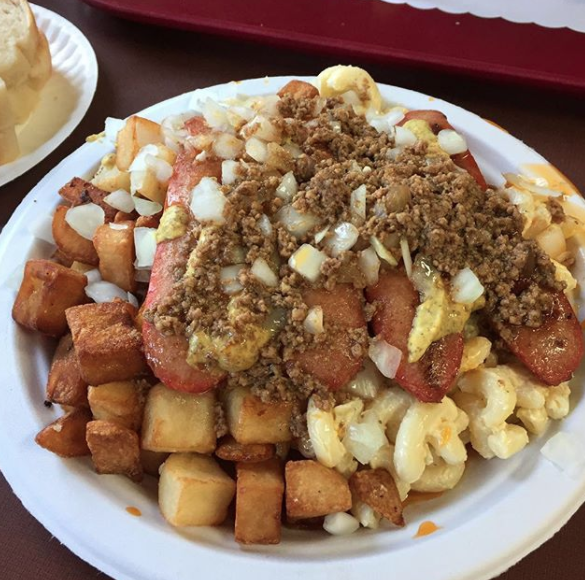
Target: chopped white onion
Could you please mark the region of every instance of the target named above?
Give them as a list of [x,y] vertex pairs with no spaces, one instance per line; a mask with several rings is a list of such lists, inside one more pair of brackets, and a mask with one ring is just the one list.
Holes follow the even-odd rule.
[[132,293],[128,292],[127,293],[127,301],[131,304],[137,308],[139,307],[139,303],[137,299]]
[[366,465],[375,456],[379,449],[388,443],[383,425],[378,420],[372,421],[355,422],[348,425],[343,441],[345,447],[361,464]]
[[176,115],[169,115],[161,122],[161,129],[165,145],[177,153],[180,149],[180,145],[189,134],[188,130],[185,127],[185,122],[195,116],[194,111],[189,111]]
[[243,287],[238,278],[241,271],[245,268],[245,264],[236,264],[231,266],[221,268],[220,273],[220,280],[222,284],[224,292],[231,295],[241,291]]
[[154,144],[147,144],[141,148],[130,165],[129,172],[144,171],[148,169],[147,158],[148,155],[156,157],[158,154],[158,147]]
[[124,301],[128,301],[128,293],[116,285],[106,281],[101,280],[87,285],[85,288],[86,295],[97,303],[110,302],[117,298],[118,298]]
[[393,379],[400,365],[402,354],[401,350],[388,343],[379,336],[372,340],[368,351],[369,357],[374,363],[378,369],[385,377]]
[[373,247],[370,247],[360,252],[358,258],[358,264],[365,278],[366,284],[369,286],[375,285],[378,281],[381,262],[376,252]]
[[400,126],[395,126],[395,146],[409,146],[413,145],[417,142],[417,138],[415,134],[407,128]]
[[249,121],[254,118],[255,114],[254,110],[248,107],[240,105],[232,105],[226,110],[227,118],[231,126],[236,130],[241,129],[242,126]]
[[398,123],[403,120],[405,115],[401,109],[394,109],[383,115],[377,115],[367,114],[366,117],[370,125],[376,129],[379,133],[384,132],[391,134],[394,132],[394,126]]
[[[361,220],[366,220],[366,200],[367,188],[364,184],[352,191],[350,201],[350,205],[352,214]],[[364,167],[365,172],[366,167]]]
[[531,179],[524,176],[510,173],[504,173],[503,175],[507,182],[518,188],[529,191],[534,195],[546,198],[551,197],[558,197],[562,196],[562,192],[545,187],[532,181]]
[[363,369],[356,374],[343,388],[343,390],[362,399],[371,400],[375,398],[384,385],[385,379],[375,365],[370,359],[365,359],[363,365]]
[[117,189],[104,197],[104,202],[121,212],[130,213],[135,210],[134,202],[130,193],[122,189]]
[[95,269],[88,270],[85,274],[87,281],[88,284],[93,284],[102,280],[101,274],[99,270],[100,269],[95,268]]
[[105,211],[99,206],[92,203],[81,205],[69,208],[66,213],[65,220],[69,226],[85,239],[92,240],[97,228],[105,223]]
[[296,194],[298,190],[298,185],[294,173],[291,171],[284,175],[279,185],[276,190],[276,196],[282,199],[286,202],[290,202]]
[[407,239],[403,237],[400,241],[401,252],[406,272],[409,279],[412,275],[412,260],[409,245]]
[[238,174],[241,167],[239,162],[232,160],[223,160],[221,169],[222,173],[222,185],[230,185],[234,184],[238,177]]
[[325,237],[329,231],[331,226],[327,226],[315,234],[314,239],[315,243],[320,243]]
[[267,142],[274,142],[280,140],[280,132],[276,126],[268,119],[261,115],[257,115],[255,118],[242,128],[242,135],[246,138],[254,137]]
[[297,238],[301,238],[318,223],[318,219],[311,214],[298,212],[294,207],[288,205],[283,207],[282,207],[276,215],[276,218],[284,225],[288,232]]
[[129,226],[127,224],[123,223],[113,223],[113,222],[108,224],[110,229],[117,230],[119,231],[122,230],[128,229]]
[[546,444],[541,449],[541,453],[558,468],[562,471],[567,473],[570,477],[577,478],[585,467],[585,447],[582,441],[573,434],[565,432],[559,432],[548,440]]
[[207,177],[203,177],[200,181],[194,188],[191,195],[191,200],[190,207],[195,217],[200,221],[210,221],[220,225],[226,222],[223,213],[227,201],[217,182],[214,178]]
[[354,533],[359,527],[359,522],[356,518],[349,514],[344,512],[338,512],[336,513],[326,515],[324,519],[323,528],[329,533],[333,535],[348,535]]
[[153,264],[156,250],[156,228],[140,227],[136,227],[134,230],[134,239],[136,258],[134,264],[136,268],[151,268]]
[[278,284],[278,277],[266,261],[262,258],[257,258],[254,262],[251,268],[251,273],[260,281],[267,286],[272,287],[276,287]]
[[213,151],[219,158],[233,160],[243,151],[243,142],[236,137],[227,133],[221,133],[215,137],[213,144]]
[[326,255],[309,244],[303,244],[289,259],[288,263],[291,268],[292,269],[310,281],[315,282],[318,278],[320,274],[320,267],[327,258]]
[[252,137],[246,141],[245,148],[246,153],[253,159],[258,162],[262,163],[266,161],[268,153],[267,146],[265,142],[255,137]]
[[105,120],[105,128],[104,130],[106,139],[112,143],[116,143],[117,137],[118,132],[124,127],[125,121],[117,118],[107,117]]
[[360,501],[355,501],[351,509],[352,513],[358,520],[363,527],[372,529],[376,529],[379,527],[381,516],[368,505]]
[[263,235],[267,237],[271,235],[273,231],[272,223],[271,223],[270,219],[266,214],[262,214],[258,222],[258,226]]
[[28,227],[29,232],[36,238],[54,245],[55,241],[52,232],[53,215],[44,215],[40,215],[31,222]]
[[454,155],[462,153],[468,150],[467,142],[463,136],[454,130],[448,129],[443,129],[437,134],[439,147],[450,155]]
[[396,266],[398,262],[394,256],[390,253],[380,240],[373,236],[370,238],[370,242],[375,251],[378,256],[392,266]]
[[293,143],[286,143],[281,146],[292,156],[293,159],[297,159],[302,155],[302,151],[301,149],[297,144]]
[[475,274],[471,269],[466,267],[458,272],[451,280],[451,296],[454,302],[465,304],[471,304],[474,302],[484,293],[485,289]]
[[208,98],[203,102],[202,111],[203,115],[208,126],[219,131],[229,131],[231,127],[227,116],[227,112],[225,108],[221,106],[210,98]]
[[306,317],[303,323],[303,326],[306,331],[311,334],[319,334],[324,332],[323,319],[323,310],[321,306],[315,306],[310,308]]
[[203,150],[195,156],[195,160],[201,162],[206,160],[207,158],[207,151]]
[[156,214],[162,211],[162,206],[160,203],[151,201],[137,196],[133,196],[133,202],[136,210],[139,215],[148,217]]
[[348,222],[343,222],[335,227],[333,234],[327,241],[326,244],[330,251],[333,257],[336,257],[352,248],[359,238],[359,231],[354,225]]
[[145,156],[145,161],[148,168],[152,170],[158,182],[166,186],[172,175],[173,170],[173,166],[167,161],[163,159],[159,158],[154,155],[149,154]]

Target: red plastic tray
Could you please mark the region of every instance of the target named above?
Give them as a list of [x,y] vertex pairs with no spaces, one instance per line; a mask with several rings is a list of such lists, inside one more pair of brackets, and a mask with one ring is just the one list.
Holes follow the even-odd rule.
[[420,66],[459,72],[482,78],[488,77],[548,86],[585,93],[585,35],[565,28],[551,29],[532,24],[515,24],[499,18],[485,19],[467,15],[450,15],[437,10],[418,10],[407,6],[389,4],[375,0],[82,0],[89,4],[133,20],[254,40],[305,50],[309,49],[338,55],[346,60],[351,57]]

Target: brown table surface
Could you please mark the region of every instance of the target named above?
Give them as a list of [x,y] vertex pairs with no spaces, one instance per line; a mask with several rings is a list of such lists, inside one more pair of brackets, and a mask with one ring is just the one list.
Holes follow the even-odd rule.
[[[269,75],[314,74],[335,63],[336,59],[216,38],[200,34],[159,29],[119,20],[73,0],[37,0],[40,4],[66,17],[81,29],[93,45],[99,62],[99,80],[96,94],[89,112],[76,130],[53,154],[20,178],[0,189],[0,225],[4,225],[21,200],[46,172],[83,143],[85,136],[101,131],[105,116],[123,117],[146,106],[189,90],[227,81]],[[585,190],[585,118],[582,101],[567,95],[525,87],[473,81],[461,77],[365,63],[352,63],[365,65],[377,81],[417,90],[451,101],[496,122],[537,150],[573,180],[579,189]],[[71,553],[26,512],[4,479],[0,475],[0,577],[4,580],[58,580],[107,578]],[[585,580],[585,507],[583,507],[553,539],[501,576],[502,580]]]

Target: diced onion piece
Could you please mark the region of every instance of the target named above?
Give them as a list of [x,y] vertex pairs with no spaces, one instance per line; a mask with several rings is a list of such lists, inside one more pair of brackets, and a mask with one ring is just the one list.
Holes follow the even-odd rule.
[[262,258],[257,258],[254,262],[251,268],[251,273],[260,281],[267,286],[272,287],[276,287],[278,284],[278,277],[266,261]]
[[450,155],[454,155],[462,153],[468,150],[467,142],[463,136],[457,132],[451,129],[442,129],[437,136],[439,145],[444,151]]
[[291,268],[292,269],[310,281],[315,282],[318,278],[320,274],[320,267],[327,258],[326,255],[309,244],[303,244],[289,259],[288,263]]
[[139,304],[137,299],[132,293],[128,292],[127,293],[127,301],[131,304],[137,308],[139,307]]
[[111,302],[117,298],[128,302],[128,293],[116,285],[112,283],[101,280],[87,285],[85,288],[86,295],[97,303]]
[[266,161],[268,153],[267,146],[265,142],[255,137],[252,137],[246,141],[245,148],[246,153],[253,159],[258,162],[262,163]]
[[224,292],[231,295],[241,291],[243,287],[238,278],[241,271],[246,267],[243,263],[221,268],[220,273],[220,280],[222,284]]
[[116,143],[117,137],[118,132],[124,127],[125,121],[121,119],[110,117],[105,118],[105,126],[104,130],[106,139],[112,143]]
[[233,135],[226,133],[222,133],[215,137],[213,145],[213,151],[219,158],[233,160],[243,151],[243,142]]
[[202,151],[195,156],[195,160],[201,162],[206,160],[207,158],[207,151],[203,150],[205,151]]
[[102,279],[99,269],[95,268],[95,269],[88,270],[85,274],[87,281],[88,284],[92,284],[101,281]]
[[85,239],[92,240],[97,228],[105,223],[105,214],[103,209],[99,206],[91,203],[81,205],[69,208],[66,213],[65,220],[69,226]]
[[563,195],[561,191],[554,190],[535,183],[527,177],[510,173],[504,173],[503,175],[507,182],[518,188],[530,191],[534,195],[547,198],[550,197],[559,197]]
[[225,108],[221,106],[210,98],[207,98],[204,102],[202,109],[203,115],[208,126],[219,131],[228,131],[230,128],[230,124],[227,116],[227,112]]
[[327,226],[315,234],[314,239],[315,243],[320,243],[325,237],[329,231],[330,227],[331,226]]
[[109,228],[115,230],[123,230],[128,229],[129,226],[127,224],[121,223],[109,223]]
[[297,159],[302,155],[302,151],[301,149],[297,144],[293,143],[286,143],[281,146],[292,156],[293,159]]
[[348,222],[343,222],[335,227],[333,234],[328,240],[326,244],[330,251],[332,256],[336,257],[353,247],[359,238],[359,231],[354,225]]
[[263,213],[258,222],[258,226],[263,235],[268,237],[272,234],[273,230],[272,224],[269,217]]
[[475,274],[471,269],[466,267],[458,272],[452,279],[451,284],[451,297],[454,302],[465,304],[472,304],[484,293],[485,289]]
[[379,527],[381,516],[368,505],[360,501],[355,501],[352,507],[351,512],[363,527],[372,529],[376,529]]
[[138,214],[142,216],[151,216],[156,214],[162,211],[162,206],[160,203],[151,201],[137,196],[133,196],[133,200],[135,208]]
[[365,278],[366,284],[369,286],[375,285],[378,281],[381,262],[376,252],[373,247],[370,247],[360,252],[358,258],[358,264]]
[[44,214],[46,215],[40,215],[31,222],[28,228],[30,233],[36,238],[54,245],[55,241],[52,232],[52,226],[53,216]]
[[276,215],[277,219],[284,225],[288,232],[297,238],[301,238],[318,223],[318,219],[311,214],[298,212],[294,207],[288,205],[283,207],[282,207]]
[[390,134],[394,132],[394,126],[405,118],[404,112],[398,108],[390,111],[383,115],[377,115],[369,113],[366,116],[368,123],[380,133],[385,132]]
[[130,172],[143,171],[147,170],[148,166],[147,161],[147,155],[156,156],[158,153],[158,149],[156,145],[152,144],[147,144],[141,148],[130,165],[129,170]]
[[118,189],[110,193],[104,197],[104,202],[121,212],[130,213],[135,209],[134,202],[131,195],[126,191],[122,189]]
[[366,220],[366,199],[367,189],[365,185],[360,186],[351,192],[350,205],[353,216],[354,215],[361,220]]
[[338,512],[336,513],[325,515],[323,526],[324,530],[333,535],[348,535],[354,533],[359,527],[359,522],[356,518],[349,514],[344,512]]
[[398,262],[394,256],[390,253],[380,240],[373,236],[370,238],[370,242],[375,251],[378,256],[392,266],[396,266]]
[[159,183],[166,185],[170,179],[173,171],[173,167],[168,161],[161,159],[154,155],[149,154],[145,156],[145,160],[147,167],[153,171],[156,178]]
[[240,105],[233,105],[228,108],[226,112],[228,120],[232,127],[237,130],[241,128],[244,124],[252,119],[255,115],[254,110],[248,107]]
[[298,190],[298,185],[294,173],[291,171],[284,175],[279,185],[276,190],[276,196],[282,199],[286,202],[290,202],[296,194]]
[[362,104],[360,98],[357,93],[353,90],[348,90],[340,95],[340,99],[341,98],[345,104],[354,106],[359,108]]
[[241,167],[239,162],[232,160],[223,160],[221,169],[222,175],[222,185],[230,185],[234,184],[238,177],[238,173]]
[[395,129],[395,146],[409,146],[414,145],[417,141],[417,137],[413,132],[406,128],[398,125]]
[[385,379],[372,361],[368,359],[364,359],[364,368],[355,375],[343,388],[343,390],[356,396],[362,399],[371,400],[375,398],[384,385]]
[[400,243],[401,251],[404,264],[407,275],[410,278],[412,274],[412,260],[409,246],[407,238],[401,238]]
[[548,440],[546,444],[541,449],[541,453],[558,468],[562,471],[567,473],[571,477],[578,477],[585,466],[585,447],[582,442],[573,434],[565,432],[559,432]]
[[306,317],[303,323],[303,326],[306,331],[311,334],[319,334],[324,331],[323,320],[323,310],[321,306],[315,306],[310,308]]
[[308,404],[306,416],[308,432],[314,453],[319,462],[328,467],[332,468],[339,464],[347,454],[347,452],[338,435],[333,413],[319,408],[311,397]]
[[136,256],[136,259],[134,264],[136,268],[152,268],[153,263],[156,250],[156,228],[140,227],[136,227],[133,231]]
[[362,464],[368,464],[381,447],[388,444],[384,428],[380,422],[372,420],[359,423],[351,423],[347,428],[343,443],[346,449]]
[[244,137],[249,138],[254,137],[267,142],[274,142],[280,140],[280,132],[276,126],[268,119],[261,115],[257,115],[255,118],[242,128],[242,133]]
[[402,354],[401,350],[388,343],[380,337],[376,337],[371,342],[368,353],[370,358],[374,363],[378,369],[385,377],[393,379],[400,365]]
[[203,177],[197,185],[193,188],[190,206],[195,217],[200,221],[209,221],[217,224],[221,224],[225,223],[225,218],[223,212],[227,201],[217,182],[214,178],[207,177]]

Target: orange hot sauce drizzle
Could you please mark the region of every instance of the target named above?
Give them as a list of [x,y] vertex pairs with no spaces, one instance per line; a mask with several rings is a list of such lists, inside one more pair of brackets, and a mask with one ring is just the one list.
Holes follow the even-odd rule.
[[416,534],[414,538],[424,537],[429,535],[441,529],[441,527],[436,525],[433,521],[423,521],[420,525]]
[[130,506],[126,508],[126,511],[133,516],[138,517],[139,517],[143,514],[141,512],[138,508],[131,506]]

